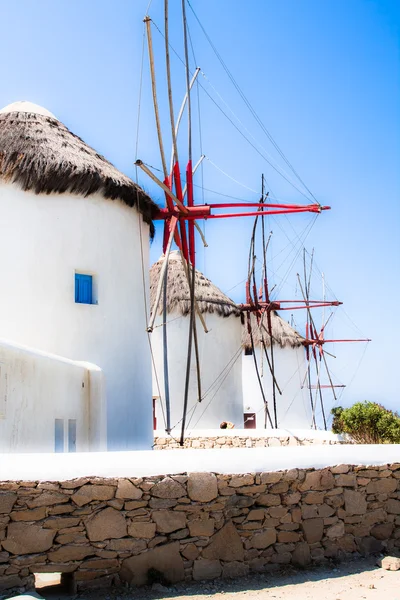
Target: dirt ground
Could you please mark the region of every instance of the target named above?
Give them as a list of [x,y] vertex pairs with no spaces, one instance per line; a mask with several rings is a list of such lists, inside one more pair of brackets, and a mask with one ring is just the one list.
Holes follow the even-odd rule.
[[[212,582],[184,583],[168,588],[154,584],[153,589],[149,587],[132,590],[123,588],[88,592],[77,597],[82,600],[161,600],[165,598],[172,600],[202,600],[208,598],[215,600],[305,600],[400,600],[400,572],[386,571],[376,566],[376,557],[351,561],[337,565],[318,567],[302,571],[289,568],[275,573],[255,575],[234,580],[220,580]],[[48,596],[43,588],[40,593],[48,600],[71,600],[77,596],[52,594]]]

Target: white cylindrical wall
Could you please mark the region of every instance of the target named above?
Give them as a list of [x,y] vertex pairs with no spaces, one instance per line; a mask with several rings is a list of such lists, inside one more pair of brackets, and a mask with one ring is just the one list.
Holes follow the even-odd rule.
[[[309,429],[311,425],[311,408],[307,389],[302,389],[306,366],[305,353],[303,346],[294,348],[288,347],[282,347],[274,345],[274,355],[275,377],[282,392],[282,396],[276,390],[276,397],[278,424],[279,429]],[[244,413],[256,413],[256,428],[264,428],[264,403],[257,377],[252,355],[243,355],[242,360]],[[265,396],[267,400],[272,420],[274,421],[273,414],[272,376],[265,357],[265,353],[256,348],[256,356]]]
[[[112,450],[145,449],[152,446],[151,371],[150,355],[146,331],[147,311],[142,273],[148,290],[148,250],[149,228],[136,210],[118,201],[107,200],[97,194],[86,198],[69,194],[37,195],[31,192],[25,192],[15,185],[0,183],[0,254],[2,258],[0,284],[0,336],[18,343],[79,361],[91,362],[99,366],[105,374],[107,401],[108,448]],[[97,304],[75,304],[75,272],[93,275]]]
[[[219,429],[221,421],[229,421],[239,428],[243,427],[243,403],[241,377],[241,323],[239,318],[232,315],[225,318],[215,314],[205,314],[204,316],[209,332],[205,333],[200,320],[196,317],[201,370],[202,402],[198,402],[196,366],[193,348],[192,355],[187,420],[187,430],[200,429]],[[178,436],[180,431],[183,408],[188,341],[189,317],[174,311],[167,316],[168,327],[169,387],[170,391],[172,435]],[[161,404],[162,403],[165,415],[162,326],[162,317],[158,315],[151,338],[156,373],[153,369],[153,396],[160,396],[155,374],[157,374],[158,382],[161,393],[161,400],[156,400],[157,429],[166,429]]]

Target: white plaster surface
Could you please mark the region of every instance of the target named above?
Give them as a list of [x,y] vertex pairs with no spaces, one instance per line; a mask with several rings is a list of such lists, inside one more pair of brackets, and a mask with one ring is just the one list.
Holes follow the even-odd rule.
[[[99,366],[105,375],[108,415],[107,422],[109,450],[150,449],[152,444],[151,365],[149,347],[146,330],[147,316],[143,289],[142,254],[146,289],[148,289],[149,249],[149,228],[137,211],[118,201],[108,200],[97,194],[86,198],[69,194],[36,195],[30,192],[24,192],[14,184],[0,183],[0,253],[2,257],[0,288],[0,336],[13,342],[79,361],[88,361]],[[75,304],[75,271],[93,275],[97,305]]]
[[0,113],[21,112],[33,113],[54,118],[56,118],[52,113],[43,107],[34,103],[27,101],[17,101],[10,104],[1,109]]
[[0,452],[53,452],[55,447],[55,419],[64,419],[64,449],[68,451],[67,433],[68,419],[76,419],[76,451],[99,450],[106,450],[106,422],[104,384],[101,370],[93,364],[76,362],[9,342],[0,339]]
[[[208,428],[219,429],[221,421],[231,421],[237,426],[243,426],[243,409],[241,373],[241,326],[240,319],[232,315],[226,318],[213,314],[203,314],[209,331],[205,333],[200,320],[196,317],[200,362],[201,380],[203,400],[198,403],[197,375],[195,357],[193,348],[192,356],[187,418],[187,430]],[[172,436],[179,435],[182,418],[186,369],[189,317],[184,317],[179,313],[174,311],[168,314],[167,325],[169,360],[169,380]],[[151,336],[155,367],[161,392],[161,398],[156,401],[157,428],[165,428],[161,402],[166,415],[164,395],[163,347],[162,328],[162,315],[156,317],[155,328]],[[159,396],[158,387],[153,369],[153,396]],[[230,362],[234,356],[238,360]]]
[[0,481],[17,480],[53,480],[60,481],[78,477],[92,476],[107,477],[137,477],[157,475],[177,474],[187,472],[210,472],[226,474],[273,471],[295,468],[320,468],[340,464],[365,465],[381,465],[400,462],[400,445],[320,445],[317,450],[312,446],[244,449],[198,450],[167,450],[160,452],[149,451],[93,453],[28,455],[24,454],[0,455]]
[[[274,352],[275,377],[283,395],[276,391],[276,396],[278,427],[284,429],[305,429],[310,427],[312,423],[310,400],[308,390],[302,386],[306,369],[305,352],[304,347],[294,348],[288,347],[282,348],[275,344]],[[244,412],[256,413],[256,429],[264,428],[264,403],[256,373],[252,355],[243,355],[242,360],[243,402]],[[272,376],[265,357],[265,353],[256,348],[256,356],[264,392],[272,419],[274,422],[272,386]],[[317,411],[318,423],[320,420],[320,407]],[[266,427],[270,428],[269,420]]]

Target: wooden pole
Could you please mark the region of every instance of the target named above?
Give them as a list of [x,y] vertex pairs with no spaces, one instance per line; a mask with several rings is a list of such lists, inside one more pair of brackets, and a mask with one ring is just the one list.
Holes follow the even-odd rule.
[[150,17],[146,16],[144,20],[146,27],[148,46],[152,91],[154,111],[155,115],[157,132],[160,152],[162,163],[164,175],[165,179],[168,175],[167,168],[163,144],[160,121],[157,98],[156,83],[154,63],[154,59],[152,43],[151,26],[151,21]]

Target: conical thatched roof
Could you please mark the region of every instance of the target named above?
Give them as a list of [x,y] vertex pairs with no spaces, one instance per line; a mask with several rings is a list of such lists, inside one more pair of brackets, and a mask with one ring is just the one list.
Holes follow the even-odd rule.
[[[274,311],[271,311],[271,317],[272,335],[273,343],[282,347],[300,347],[305,339],[299,334],[285,321]],[[265,314],[258,324],[255,314],[251,313],[251,329],[255,348],[261,346],[262,338],[266,347],[271,346],[271,341],[268,324],[267,315]],[[245,317],[244,327],[243,325],[242,344],[245,349],[251,349],[251,339],[247,324],[247,317]]]
[[17,102],[6,107],[0,111],[0,179],[16,183],[24,190],[30,190],[37,194],[70,193],[85,196],[98,193],[109,199],[118,199],[131,207],[135,206],[142,214],[145,222],[149,223],[153,234],[152,218],[158,208],[144,191],[129,178],[116,169],[113,165],[69,130],[49,112],[43,108],[28,102]]
[[[168,265],[167,294],[167,308],[168,312],[177,311],[184,315],[190,314],[190,290],[179,251],[174,251],[169,254]],[[221,316],[226,317],[231,315],[240,316],[241,313],[236,304],[200,272],[196,270],[195,287],[195,295],[199,309],[201,313],[216,313]],[[155,302],[157,288],[162,264],[164,260],[164,255],[150,268],[150,298],[151,310]],[[161,314],[163,307],[163,293],[158,308],[158,313]]]

